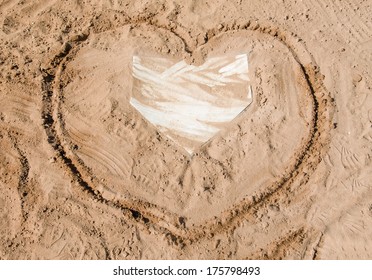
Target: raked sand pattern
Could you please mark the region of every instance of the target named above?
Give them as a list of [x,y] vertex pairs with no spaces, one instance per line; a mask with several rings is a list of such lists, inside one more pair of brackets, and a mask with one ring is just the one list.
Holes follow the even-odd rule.
[[246,108],[252,101],[252,94],[248,74],[248,58],[246,53],[234,56],[213,57],[208,59],[200,66],[190,65],[183,60],[175,63],[170,59],[155,57],[133,57],[133,93],[130,102],[148,121],[154,125],[165,135],[184,148],[190,155],[201,145],[211,139],[222,127],[230,122]]

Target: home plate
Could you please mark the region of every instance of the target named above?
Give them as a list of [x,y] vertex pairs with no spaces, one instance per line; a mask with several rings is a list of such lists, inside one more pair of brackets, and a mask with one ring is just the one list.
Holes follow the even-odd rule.
[[197,66],[188,64],[184,61],[175,61],[171,59],[160,57],[133,57],[133,90],[130,104],[140,112],[145,119],[151,123],[162,133],[186,150],[191,155],[202,145],[208,141],[242,112],[252,101],[252,92],[248,75],[248,58],[246,53],[234,56],[225,56],[208,58],[202,65]]

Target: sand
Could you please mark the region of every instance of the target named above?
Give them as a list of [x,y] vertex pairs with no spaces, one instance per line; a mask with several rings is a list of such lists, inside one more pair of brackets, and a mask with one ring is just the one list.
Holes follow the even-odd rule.
[[[271,1],[263,6],[261,1],[79,1],[29,1],[5,0],[0,3],[0,259],[372,259],[372,100],[371,96],[372,32],[372,1]],[[249,67],[248,78],[253,100],[229,121],[206,123],[219,129],[196,144],[188,137],[172,140],[172,131],[160,129],[133,106],[136,89],[133,73],[133,57],[163,58],[195,69],[204,65],[214,57],[238,56],[247,53]],[[229,84],[214,94],[224,97],[244,92],[239,85]],[[185,150],[186,142],[192,146],[192,156]]]

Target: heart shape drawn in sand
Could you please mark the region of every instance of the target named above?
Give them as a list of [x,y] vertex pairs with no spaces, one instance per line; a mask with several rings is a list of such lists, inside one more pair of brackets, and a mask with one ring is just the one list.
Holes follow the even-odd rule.
[[198,66],[187,64],[184,60],[174,63],[171,59],[156,57],[133,57],[133,92],[129,103],[136,109],[151,123],[155,125],[158,130],[184,148],[191,155],[201,145],[207,142],[223,127],[229,123],[247,107],[252,101],[252,95],[248,72],[248,59],[246,54],[233,56],[208,58],[203,64]]
[[[66,47],[50,64],[56,76],[51,80],[47,73],[44,83],[44,125],[51,144],[79,184],[100,201],[122,209],[162,230],[190,237],[193,230],[200,229],[200,235],[234,219],[259,197],[263,197],[302,172],[297,171],[308,160],[313,160],[305,174],[319,162],[317,155],[313,158],[306,156],[312,149],[313,143],[321,143],[321,126],[327,119],[327,114],[322,112],[308,77],[312,72],[305,72],[305,66],[313,62],[301,50],[301,62],[294,50],[295,39],[289,44],[265,32],[271,29],[247,29],[221,33],[192,52],[193,56],[202,58],[197,65],[189,64],[183,60],[191,55],[185,52],[184,40],[170,31],[147,24],[133,26],[129,24],[116,30],[91,35],[84,43]],[[180,152],[179,145],[193,153],[193,158]],[[326,98],[325,92],[319,91],[319,96]],[[287,34],[282,40],[291,40]],[[321,122],[320,114],[325,114]]]

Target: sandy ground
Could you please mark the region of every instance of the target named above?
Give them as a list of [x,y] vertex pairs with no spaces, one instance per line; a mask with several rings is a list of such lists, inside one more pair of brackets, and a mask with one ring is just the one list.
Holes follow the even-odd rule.
[[[372,1],[285,1],[273,0],[263,6],[262,1],[160,1],[2,0],[0,7],[0,259],[372,259],[372,94]],[[197,149],[192,157],[161,133],[130,105],[132,82],[131,63],[134,55],[158,55],[200,66],[211,56],[248,53],[253,102],[246,110],[224,128],[209,142]]]

